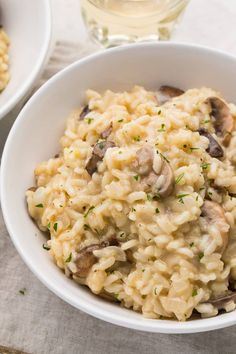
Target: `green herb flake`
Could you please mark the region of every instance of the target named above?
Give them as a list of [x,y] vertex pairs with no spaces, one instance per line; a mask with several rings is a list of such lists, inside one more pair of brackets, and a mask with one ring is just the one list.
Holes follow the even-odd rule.
[[159,214],[160,212],[159,208],[156,208],[155,211],[156,214]]
[[65,262],[67,263],[71,262],[72,258],[72,253],[70,253],[70,255],[68,257]]
[[139,180],[139,175],[135,175],[135,176],[132,177],[137,181]]
[[196,196],[196,201],[198,201],[199,195]]
[[157,295],[157,288],[154,288],[154,294]]
[[117,152],[120,154],[122,154],[122,151]]
[[84,120],[89,124],[91,124],[94,119],[92,118],[88,118]]
[[123,122],[123,119],[121,119],[116,122],[120,123]]
[[192,247],[194,246],[194,242],[191,242],[189,246]]
[[142,269],[142,272],[146,271],[144,270],[146,269]]
[[138,142],[142,139],[141,138],[140,136],[136,136],[132,138],[134,139],[133,140]]
[[162,111],[160,109],[158,112],[158,115],[160,115]]
[[119,300],[119,295],[120,294],[116,293],[115,292],[114,297]]
[[25,288],[23,288],[19,290],[19,292],[21,295],[25,295],[27,289]]
[[200,252],[198,255],[199,260],[201,260],[203,258],[204,254],[203,252]]
[[42,245],[43,249],[44,249],[48,251],[50,250],[50,247],[46,244],[45,243]]
[[177,184],[181,181],[184,176],[184,173],[183,173],[178,176],[177,177],[175,181],[175,184]]
[[204,120],[203,124],[204,123],[206,124],[210,122],[209,118],[208,120]]
[[160,155],[165,161],[169,163],[170,162],[161,152]]
[[210,164],[211,163],[203,163],[202,162],[201,167],[203,170],[207,170],[209,168]]
[[83,226],[84,230],[90,230],[91,229],[89,225],[88,224],[84,224],[84,228]]
[[161,128],[157,130],[159,131],[157,132],[164,132],[166,129],[165,124],[161,124]]
[[43,208],[45,206],[41,203],[34,206],[38,208]]
[[153,199],[153,197],[149,194],[147,194],[147,199],[148,201],[152,201]]
[[202,187],[198,190],[201,191],[205,189],[205,187]]
[[192,293],[192,297],[193,297],[197,296],[198,292],[197,293],[197,289],[193,289]]
[[48,230],[50,230],[51,225],[50,221],[47,225]]
[[91,211],[96,207],[94,206],[93,206],[89,207],[89,208],[84,215],[84,218],[86,218]]
[[191,152],[197,150],[201,149],[200,148],[194,147],[190,147]]
[[132,207],[131,211],[134,212],[136,212],[136,209]]
[[56,233],[58,228],[58,223],[56,223],[58,222],[54,223],[53,228]]
[[190,194],[179,194],[176,196],[178,200],[180,203],[184,204],[183,198],[189,195]]

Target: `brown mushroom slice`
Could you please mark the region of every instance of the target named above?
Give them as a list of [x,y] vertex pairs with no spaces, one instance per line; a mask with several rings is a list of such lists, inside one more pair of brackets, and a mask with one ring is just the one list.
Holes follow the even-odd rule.
[[112,131],[113,125],[112,121],[109,126],[101,133],[101,138],[103,139],[107,139],[111,133]]
[[115,145],[113,142],[109,141],[104,141],[96,143],[93,149],[92,155],[87,164],[85,168],[86,168],[87,172],[91,175],[95,172],[97,171],[98,166],[98,162],[102,161],[108,148],[111,148],[115,146]]
[[80,116],[79,120],[84,120],[84,118],[85,118],[87,114],[91,112],[91,110],[90,110],[88,105],[85,105],[80,114]]
[[222,245],[217,247],[216,252],[223,254],[228,244],[229,223],[228,225],[223,208],[218,204],[215,202],[207,200],[205,200],[203,205],[202,208],[202,216],[207,218],[207,222],[210,224],[215,224],[216,226],[219,230],[221,234],[222,240]]
[[185,92],[184,91],[178,88],[166,85],[162,85],[156,93],[156,97],[159,105],[162,105],[173,98],[181,95]]
[[209,154],[212,157],[219,158],[223,157],[224,153],[222,148],[219,144],[208,131],[204,128],[200,128],[198,131],[200,135],[205,137],[208,138],[209,142],[208,148],[206,150]]
[[229,146],[228,145],[230,141],[234,123],[232,115],[229,108],[227,104],[219,98],[217,97],[209,97],[205,102],[209,104],[211,108],[211,115],[214,119],[214,120],[213,124],[217,135],[222,138],[222,141],[225,146]]
[[236,292],[232,292],[230,290],[228,293],[220,296],[214,299],[211,299],[206,302],[211,304],[216,308],[219,310],[220,310],[224,309],[228,302],[229,303],[230,301],[234,301],[232,302],[236,303]]
[[148,146],[145,146],[136,151],[136,157],[137,157],[134,163],[134,167],[139,175],[143,176],[148,174],[152,171],[153,167],[153,151],[152,147]]
[[171,167],[167,161],[163,160],[161,170],[159,174],[157,174],[153,171],[150,172],[148,176],[147,176],[142,179],[142,183],[146,188],[150,189],[153,193],[155,196],[155,194],[161,197],[168,197],[172,192],[174,188],[174,175],[172,170]]
[[77,267],[77,272],[76,270],[75,276],[82,277],[82,278],[87,276],[92,266],[97,262],[97,258],[94,256],[93,251],[97,250],[103,247],[102,244],[93,244],[86,247],[79,251],[76,258],[75,263]]

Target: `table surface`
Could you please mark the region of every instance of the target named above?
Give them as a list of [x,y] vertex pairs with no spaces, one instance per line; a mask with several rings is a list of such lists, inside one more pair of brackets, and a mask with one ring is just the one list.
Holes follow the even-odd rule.
[[[45,288],[23,263],[12,244],[4,224],[0,209],[0,346],[6,346],[34,354],[72,354],[76,353],[91,354],[119,354],[148,353],[168,354],[177,353],[190,354],[201,353],[226,354],[235,353],[236,333],[236,327],[201,334],[179,335],[170,335],[139,332],[119,327],[103,322],[77,310],[61,300]],[[178,41],[206,45],[227,51],[236,54],[236,0],[191,0],[186,12],[179,26],[173,35],[172,41]],[[38,85],[40,85],[56,72],[78,58],[96,50],[96,47],[87,41],[86,33],[80,17],[79,0],[51,0],[54,20],[54,49],[50,60]],[[0,152],[8,131],[16,115],[17,109],[0,122]],[[23,296],[19,290],[26,288]]]

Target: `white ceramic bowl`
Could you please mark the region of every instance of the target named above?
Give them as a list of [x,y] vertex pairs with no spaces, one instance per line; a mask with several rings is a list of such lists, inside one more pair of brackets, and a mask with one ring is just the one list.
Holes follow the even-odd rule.
[[2,0],[0,3],[0,20],[11,41],[9,54],[10,58],[10,72],[11,78],[9,83],[5,89],[0,95],[0,119],[4,116],[22,99],[27,95],[41,72],[46,60],[49,48],[51,36],[51,14],[49,0]]
[[227,100],[236,102],[236,82],[234,78],[236,70],[236,59],[230,55],[201,47],[170,43],[143,44],[121,47],[103,52],[78,61],[56,75],[37,91],[24,107],[12,128],[5,147],[2,160],[1,193],[3,214],[11,237],[18,251],[28,266],[44,284],[56,294],[69,303],[79,309],[99,318],[119,325],[144,331],[170,333],[184,333],[205,331],[236,324],[236,312],[226,313],[214,318],[194,320],[180,323],[176,321],[146,319],[139,314],[105,301],[91,294],[88,290],[69,279],[58,269],[42,246],[45,241],[45,237],[37,228],[28,215],[25,200],[25,190],[34,183],[33,176],[33,170],[37,163],[52,156],[58,152],[59,146],[59,139],[63,132],[66,116],[84,100],[84,91],[88,88],[103,90],[109,88],[115,90],[123,90],[131,88],[135,84],[143,85],[149,89],[156,89],[161,84],[169,84],[185,89],[206,85],[222,92]]

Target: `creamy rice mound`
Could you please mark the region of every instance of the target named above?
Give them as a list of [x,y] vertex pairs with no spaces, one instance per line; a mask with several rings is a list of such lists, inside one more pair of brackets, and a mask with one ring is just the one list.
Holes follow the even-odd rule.
[[64,135],[61,139],[61,151],[55,157],[41,163],[35,169],[36,186],[26,192],[29,214],[37,223],[40,230],[48,232],[49,240],[42,246],[50,253],[58,267],[80,284],[88,286],[93,293],[139,312],[149,318],[172,318],[182,321],[197,313],[204,317],[215,316],[221,311],[231,311],[235,309],[236,251],[236,177],[235,173],[236,155],[236,133],[234,129],[236,106],[225,102],[219,93],[209,88],[191,89],[185,92],[169,87],[163,87],[154,93],[136,85],[130,92],[115,93],[108,90],[102,94],[88,89],[86,95],[87,105],[71,113],[68,118]]
[[8,37],[5,31],[0,26],[0,92],[4,90],[8,83],[10,78],[9,69],[9,57],[8,53],[9,47],[10,42]]

